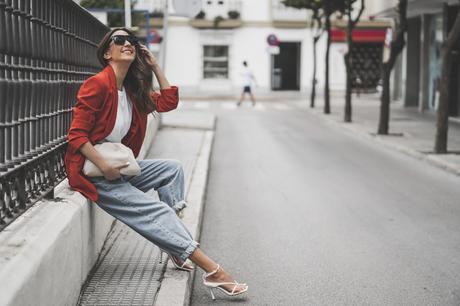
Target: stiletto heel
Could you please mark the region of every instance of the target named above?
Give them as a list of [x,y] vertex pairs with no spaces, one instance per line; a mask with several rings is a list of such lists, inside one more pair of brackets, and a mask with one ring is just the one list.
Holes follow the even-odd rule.
[[[202,278],[203,280],[203,284],[207,287],[209,287],[213,301],[215,298],[215,296],[213,292],[213,289],[217,288],[227,295],[232,296],[240,295],[248,290],[248,287],[246,283],[238,283],[237,281],[229,282],[211,282],[207,281],[207,278],[217,273],[220,268],[220,265],[218,264],[216,269],[215,270],[208,273],[203,274]],[[231,291],[228,290],[223,287],[220,287],[224,285],[233,285],[233,290]],[[240,286],[244,286],[245,288],[237,292],[234,291]]]
[[215,296],[212,289],[213,288],[209,288],[211,295],[212,299],[215,300]]
[[174,256],[168,252],[164,250],[160,249],[162,253],[166,253],[169,258],[175,267],[180,270],[189,272],[193,271],[193,268],[189,268],[185,267],[186,263],[186,261],[181,261],[179,262],[178,258]]
[[176,211],[176,215],[177,215],[179,219],[183,219],[184,217],[184,212],[185,206],[184,208],[180,209],[182,210]]
[[163,260],[163,252],[160,248],[160,254],[159,263],[162,264]]

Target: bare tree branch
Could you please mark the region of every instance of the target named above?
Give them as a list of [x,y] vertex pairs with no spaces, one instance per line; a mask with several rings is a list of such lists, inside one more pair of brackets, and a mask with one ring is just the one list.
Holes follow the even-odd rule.
[[357,23],[360,19],[362,15],[364,10],[365,10],[365,0],[361,0],[361,7],[359,13],[356,18],[352,21],[352,25],[353,29],[355,27]]

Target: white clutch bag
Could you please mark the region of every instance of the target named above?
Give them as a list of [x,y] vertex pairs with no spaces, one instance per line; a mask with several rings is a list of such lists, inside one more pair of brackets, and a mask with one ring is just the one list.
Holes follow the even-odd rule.
[[[129,165],[120,169],[120,174],[131,176],[138,175],[142,172],[137,162],[131,149],[120,143],[103,142],[103,143],[94,145],[94,147],[104,158],[108,164],[114,167],[119,167],[123,165]],[[87,158],[83,167],[83,174],[89,177],[94,177],[103,176],[103,174],[99,168]]]

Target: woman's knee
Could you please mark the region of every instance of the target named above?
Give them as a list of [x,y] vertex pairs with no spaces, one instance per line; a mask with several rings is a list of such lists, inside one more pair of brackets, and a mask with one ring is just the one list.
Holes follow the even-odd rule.
[[166,159],[167,167],[167,168],[171,170],[171,171],[178,172],[183,172],[183,167],[181,162],[177,160],[172,159],[168,159],[167,161]]

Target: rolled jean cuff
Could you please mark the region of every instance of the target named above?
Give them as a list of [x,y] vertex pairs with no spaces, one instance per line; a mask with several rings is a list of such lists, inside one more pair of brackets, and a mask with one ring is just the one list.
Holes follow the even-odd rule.
[[187,204],[185,200],[181,200],[181,201],[175,203],[172,208],[177,212],[178,212],[182,210],[187,207]]
[[199,243],[195,241],[192,240],[187,248],[180,256],[180,257],[182,261],[186,261],[188,258],[195,250],[199,245]]

